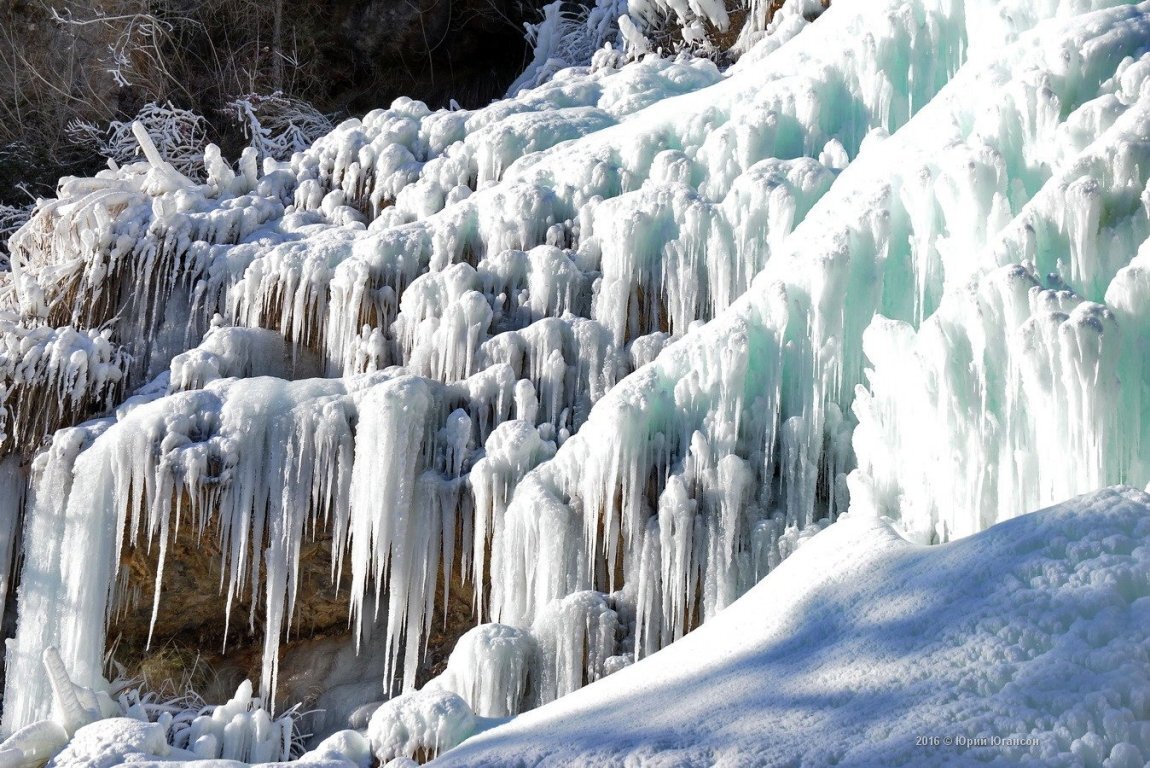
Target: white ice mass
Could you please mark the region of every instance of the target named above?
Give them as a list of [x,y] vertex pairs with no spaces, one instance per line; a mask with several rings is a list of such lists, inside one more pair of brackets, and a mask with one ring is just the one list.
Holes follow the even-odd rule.
[[[433,111],[407,98],[346,123],[285,163],[244,154],[234,167],[209,146],[203,184],[183,177],[140,134],[145,160],[86,179],[67,179],[11,242],[12,272],[1,281],[0,598],[15,585],[17,625],[6,651],[0,767],[201,759],[270,762],[298,755],[287,720],[275,718],[282,646],[300,626],[301,553],[317,536],[331,540],[330,579],[345,600],[355,643],[383,655],[377,681],[351,688],[304,762],[428,760],[493,727],[443,760],[504,765],[557,753],[591,764],[626,753],[652,764],[786,759],[806,744],[812,761],[943,763],[976,754],[912,750],[904,735],[1036,735],[1037,745],[985,753],[989,759],[1120,766],[1150,758],[1145,639],[1150,629],[1147,498],[1118,490],[1001,527],[1005,520],[1105,486],[1150,482],[1150,3],[1080,0],[838,0],[820,16],[821,3],[791,0],[766,24],[766,4],[753,3],[734,66],[652,52],[643,20],[674,13],[687,31],[729,23],[722,2],[601,2],[584,19],[563,18],[557,5],[536,33],[536,60],[506,98],[481,109]],[[148,594],[155,626],[173,546],[203,540],[220,548],[221,583],[202,585],[264,641],[260,677],[229,702],[185,717],[148,708],[105,679],[108,619]],[[477,626],[460,638],[443,674],[416,688],[427,642],[458,582],[469,584]],[[659,734],[677,718],[696,727],[707,708],[674,688],[680,674],[727,708],[695,752]],[[121,559],[136,549],[155,554],[155,584],[135,584]],[[650,686],[669,702],[646,722],[638,694]],[[547,731],[563,716],[581,719],[570,741]],[[926,639],[941,604],[958,606]]]

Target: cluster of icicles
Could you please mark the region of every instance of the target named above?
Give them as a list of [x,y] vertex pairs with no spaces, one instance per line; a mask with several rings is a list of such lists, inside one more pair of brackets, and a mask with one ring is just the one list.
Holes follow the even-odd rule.
[[[624,66],[578,70],[482,110],[432,112],[409,99],[347,123],[286,164],[242,158],[238,172],[209,152],[206,183],[192,184],[158,159],[68,183],[13,241],[14,275],[4,294],[23,337],[76,346],[34,361],[16,340],[0,364],[37,373],[38,395],[6,400],[10,424],[49,423],[20,409],[57,407],[56,419],[147,381],[108,416],[58,431],[33,463],[27,489],[0,498],[0,520],[24,528],[17,637],[8,650],[3,732],[51,715],[41,650],[56,645],[72,680],[94,687],[101,672],[107,618],[131,590],[118,570],[123,546],[158,550],[153,619],[162,608],[164,559],[176,538],[216,536],[222,553],[221,600],[260,596],[265,641],[261,692],[275,692],[279,646],[293,629],[303,541],[330,536],[332,580],[347,590],[352,628],[385,623],[390,670],[380,689],[413,688],[427,636],[454,577],[472,581],[479,622],[433,687],[455,692],[480,716],[505,716],[560,696],[664,646],[730,603],[811,534],[846,509],[890,515],[923,540],[942,540],[1100,484],[1150,480],[1148,445],[1150,251],[1146,185],[1150,167],[1150,7],[1116,7],[1023,33],[1046,17],[1091,11],[1116,2],[958,2],[954,0],[841,0],[814,25],[788,24],[721,75],[709,61],[648,57]],[[0,481],[24,487],[16,453]]]

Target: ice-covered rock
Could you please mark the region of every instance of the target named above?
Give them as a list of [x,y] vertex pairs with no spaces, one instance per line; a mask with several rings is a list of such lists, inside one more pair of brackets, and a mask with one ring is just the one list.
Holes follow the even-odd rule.
[[[7,460],[0,464],[0,567],[21,561],[17,633],[7,650],[3,733],[52,717],[72,728],[76,707],[53,705],[42,650],[58,646],[61,675],[89,691],[102,679],[108,618],[150,597],[150,635],[179,598],[164,589],[171,553],[203,542],[217,549],[225,643],[242,623],[259,650],[259,690],[234,714],[261,734],[242,759],[265,759],[273,706],[282,644],[301,629],[305,543],[319,537],[329,582],[347,602],[350,635],[383,654],[377,685],[349,686],[344,713],[404,690],[374,716],[373,748],[382,760],[440,751],[496,717],[562,696],[655,653],[721,612],[846,510],[886,516],[919,541],[948,540],[1101,484],[1149,481],[1146,274],[1150,5],[1101,0],[839,0],[813,24],[814,4],[790,0],[769,24],[759,4],[741,61],[725,71],[701,59],[603,55],[480,110],[432,110],[408,98],[345,123],[287,162],[213,159],[205,184],[176,177],[156,159],[65,183],[12,241],[13,277],[0,290]],[[439,614],[450,600],[472,601],[477,620],[434,687],[413,693]],[[684,29],[725,24],[719,4],[685,4]],[[221,757],[227,733],[205,732],[201,751]],[[1117,740],[1105,756],[1131,760],[1139,743]],[[148,552],[147,585],[123,561]]]
[[475,733],[476,717],[465,701],[456,694],[438,688],[427,688],[420,691],[402,694],[382,705],[372,716],[367,731],[377,758],[383,763],[402,757],[418,756],[420,762],[424,762],[460,743]]

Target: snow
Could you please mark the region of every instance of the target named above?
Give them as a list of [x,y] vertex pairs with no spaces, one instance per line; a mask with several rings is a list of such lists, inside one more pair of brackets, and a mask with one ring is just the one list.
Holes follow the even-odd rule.
[[[260,761],[254,751],[250,763],[227,758],[221,759],[205,757],[203,747],[197,747],[190,751],[169,746],[165,739],[165,727],[158,723],[150,723],[131,718],[118,717],[101,720],[81,728],[62,751],[47,762],[47,768],[105,768],[125,764],[140,766],[175,768],[236,768],[250,764],[270,768],[289,763]],[[372,758],[365,738],[354,731],[341,731],[325,740],[297,760],[296,764],[320,766],[324,768],[369,768]],[[5,756],[0,751],[0,761]]]
[[73,737],[66,748],[47,764],[53,768],[107,768],[127,762],[134,762],[140,757],[151,755],[166,756],[170,751],[165,739],[165,729],[158,723],[146,723],[126,718],[110,718],[80,729]]
[[402,694],[386,702],[376,711],[368,725],[367,732],[375,749],[376,757],[385,764],[397,757],[419,755],[423,761],[460,743],[476,731],[475,716],[465,701],[454,693],[434,688],[426,688],[420,691]]
[[[813,23],[817,3],[789,0],[770,23],[755,4],[738,63],[722,71],[709,59],[644,53],[643,19],[675,13],[689,34],[727,22],[717,2],[632,2],[610,41],[622,4],[605,0],[575,19],[554,5],[535,34],[539,57],[511,96],[480,110],[433,110],[408,98],[348,121],[285,161],[248,152],[234,166],[208,147],[205,182],[185,178],[142,139],[145,161],[63,183],[11,241],[13,274],[1,284],[0,591],[11,593],[8,572],[20,562],[16,636],[8,643],[2,730],[36,751],[94,720],[112,698],[104,667],[108,620],[141,594],[120,563],[126,548],[156,553],[152,628],[166,600],[164,575],[173,546],[215,537],[227,626],[262,640],[259,681],[201,721],[194,742],[171,745],[211,759],[276,760],[287,756],[277,698],[281,649],[298,628],[301,559],[307,537],[330,537],[332,583],[347,579],[348,625],[373,680],[354,680],[325,660],[326,735],[356,720],[381,761],[437,754],[500,719],[597,685],[728,616],[739,598],[817,541],[839,541],[818,578],[865,557],[910,557],[890,530],[921,544],[959,540],[1036,508],[1114,483],[1148,484],[1150,231],[1150,7],[1105,0],[839,0]],[[452,578],[471,582],[476,620],[437,679],[415,691],[433,621],[446,609]],[[833,522],[849,510],[851,518],[886,516],[891,530]],[[1081,735],[1080,750],[1131,751]],[[781,579],[769,603],[797,599]]]
[[61,724],[51,720],[40,720],[18,730],[0,744],[0,764],[8,768],[36,768],[46,762],[65,748],[69,740],[69,736]]
[[[849,765],[1142,765],[1150,745],[1150,712],[1147,708],[1150,608],[1150,495],[1119,486],[1084,496],[944,545],[930,547],[909,543],[884,519],[853,513],[819,534],[720,615],[675,644],[622,671],[472,739],[434,762],[435,766],[595,765],[705,766],[824,764]],[[1018,745],[990,743],[993,738],[1018,740]]]

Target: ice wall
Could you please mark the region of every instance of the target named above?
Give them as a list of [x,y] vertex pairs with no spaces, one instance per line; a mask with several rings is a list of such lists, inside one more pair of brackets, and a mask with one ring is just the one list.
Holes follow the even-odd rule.
[[[851,502],[902,518],[907,529],[929,542],[969,534],[1023,510],[1048,505],[1080,491],[1122,481],[1143,485],[1150,475],[1143,453],[1147,388],[1143,360],[1146,350],[1144,257],[1150,226],[1148,130],[1146,19],[1127,11],[1127,18],[1107,27],[1085,26],[1096,38],[1087,45],[1046,46],[1020,86],[1041,89],[1039,107],[1020,114],[1000,106],[966,142],[991,162],[969,168],[968,179],[980,189],[981,207],[946,192],[951,208],[966,206],[971,222],[998,219],[1002,225],[971,242],[937,249],[938,285],[945,293],[937,310],[919,328],[878,316],[865,331],[862,345],[872,369],[854,404],[859,421],[854,443],[860,466],[851,481]],[[920,168],[924,182],[938,189],[939,173],[927,163]],[[1023,128],[1021,144],[1009,137],[1015,125]],[[938,219],[939,205],[918,215]]]
[[[492,600],[501,621],[523,622],[552,600],[575,589],[615,590],[624,581],[634,590],[622,597],[636,608],[635,650],[655,649],[727,603],[788,550],[780,535],[843,509],[852,457],[850,407],[873,345],[864,346],[864,331],[878,312],[911,328],[936,312],[945,292],[960,294],[971,277],[987,267],[975,255],[991,248],[1016,219],[1040,204],[1045,186],[1057,184],[1070,147],[1051,150],[1060,134],[1081,142],[1081,126],[1098,108],[1094,98],[1115,86],[1114,66],[1146,48],[1143,11],[1123,9],[1053,26],[967,68],[905,127],[889,137],[876,134],[772,256],[749,291],[725,313],[668,349],[655,363],[628,378],[598,403],[589,423],[549,462],[524,480],[508,508],[506,540],[516,555],[497,559]],[[1115,372],[1088,349],[1089,331],[1110,321],[1101,308],[1072,317],[1064,347],[1081,352],[1070,393],[1042,401],[1047,412],[1068,412],[1074,447],[1088,447],[1105,438],[1128,455],[1137,443],[1116,428],[1100,439],[1093,433],[1119,423],[1098,406],[1117,392]],[[943,428],[938,416],[906,411],[906,419],[870,444],[866,418],[854,443],[864,468],[856,475],[851,502],[864,506],[869,462],[902,441],[908,454],[882,463],[892,477],[907,466],[923,466],[923,484],[937,477],[937,459],[913,444],[915,434],[958,452],[968,449]],[[1011,511],[1120,478],[1142,483],[1129,459],[1115,459],[1111,474],[1093,473],[1075,452],[1049,469],[1059,485],[1036,492],[999,493],[992,514],[957,494],[953,507],[969,517],[963,531],[979,530]],[[1131,221],[1115,223],[1117,252],[1131,256],[1146,213],[1140,204],[1124,207]],[[533,565],[579,548],[583,572]],[[880,509],[915,529],[920,511],[912,504],[890,503]],[[934,390],[894,370],[889,378],[923,398]],[[1022,434],[1012,438],[1038,452],[1049,436]],[[1122,181],[1133,192],[1115,196],[1136,201],[1145,180]],[[1141,166],[1133,158],[1113,172],[1125,180]],[[899,391],[890,396],[892,411],[913,401]],[[977,414],[986,404],[972,397],[967,413]],[[981,466],[982,454],[967,451],[971,466]],[[959,412],[958,429],[972,428]],[[896,348],[886,359],[904,360]],[[1074,474],[1060,468],[1077,461]],[[960,366],[955,378],[969,382]]]
[[[275,690],[278,646],[291,630],[301,545],[310,529],[329,528],[334,542],[333,577],[337,583],[346,556],[350,563],[352,619],[361,614],[369,582],[385,599],[392,657],[403,658],[407,687],[414,681],[417,653],[429,625],[441,555],[450,578],[464,449],[470,439],[470,418],[453,404],[467,404],[464,393],[394,371],[351,380],[214,379],[200,389],[127,405],[115,417],[57,434],[52,450],[37,461],[29,519],[36,528],[28,534],[21,611],[35,611],[36,625],[23,623],[8,657],[10,699],[4,716],[28,720],[47,716],[47,679],[40,667],[39,649],[55,643],[73,680],[90,688],[100,680],[106,618],[110,611],[121,546],[151,545],[159,549],[152,622],[163,598],[162,581],[167,549],[176,537],[214,536],[223,554],[221,598],[230,605],[240,594],[263,595],[265,651],[262,684],[265,699]],[[53,574],[50,578],[26,578],[37,572]]]
[[[383,690],[413,688],[425,639],[452,577],[472,580],[481,627],[461,645],[433,695],[396,702],[394,720],[374,725],[395,754],[442,747],[427,712],[450,715],[452,740],[469,717],[505,716],[572,691],[672,642],[731,602],[847,506],[890,516],[923,539],[959,536],[1041,503],[1117,480],[1144,484],[1146,302],[1146,159],[1148,7],[1086,2],[841,1],[812,25],[794,0],[762,39],[725,73],[706,60],[606,57],[481,110],[434,111],[407,99],[347,123],[286,163],[243,157],[235,170],[209,151],[208,182],[196,186],[158,159],[68,182],[13,242],[14,289],[3,293],[9,366],[39,389],[8,401],[30,444],[55,431],[31,467],[17,636],[8,650],[3,732],[51,715],[40,652],[55,644],[69,675],[84,687],[99,687],[107,615],[132,594],[118,568],[123,548],[151,547],[159,554],[153,617],[162,605],[166,557],[173,540],[212,536],[222,549],[220,601],[260,596],[263,695],[275,692],[279,645],[293,633],[302,540],[320,531],[333,539],[332,582],[347,584],[351,627],[383,624],[389,656]],[[58,432],[53,429],[136,391],[99,419]]]

